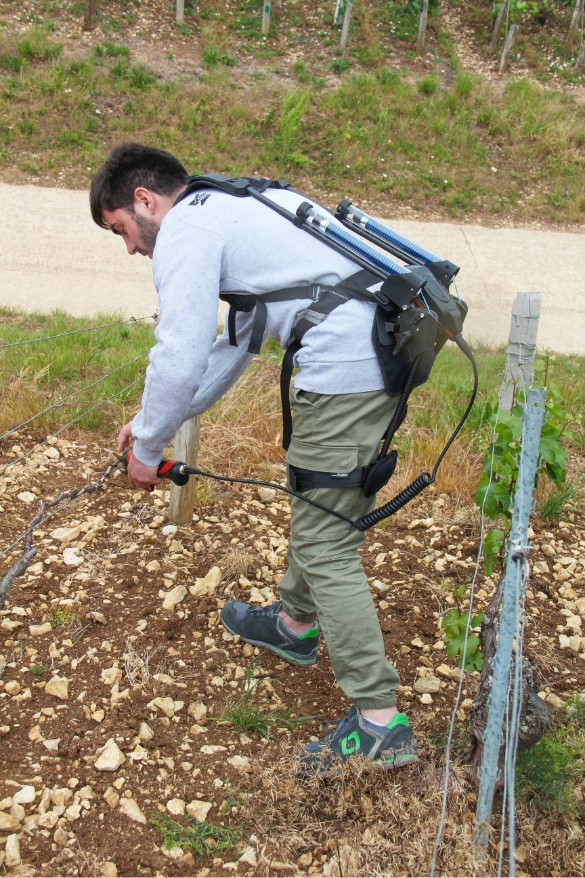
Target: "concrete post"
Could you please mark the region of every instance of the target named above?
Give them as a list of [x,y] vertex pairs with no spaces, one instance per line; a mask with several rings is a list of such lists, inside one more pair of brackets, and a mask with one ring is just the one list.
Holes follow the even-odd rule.
[[345,51],[347,44],[350,24],[353,6],[353,0],[346,0],[345,11],[342,28],[340,43],[341,49]]
[[489,49],[490,56],[494,54],[497,46],[498,37],[500,33],[503,20],[509,5],[509,0],[502,0],[496,19]]
[[520,26],[515,24],[510,27],[505,44],[500,63],[499,72],[503,73],[507,70],[514,45]]
[[270,22],[271,4],[271,0],[264,0],[263,8],[262,21],[262,33],[265,37],[269,34]]
[[532,380],[533,363],[536,351],[536,343],[542,298],[541,292],[524,292],[517,295],[512,308],[510,331],[507,353],[506,376],[500,395],[499,404],[501,410],[510,413],[516,401],[523,398],[522,388],[528,386]]

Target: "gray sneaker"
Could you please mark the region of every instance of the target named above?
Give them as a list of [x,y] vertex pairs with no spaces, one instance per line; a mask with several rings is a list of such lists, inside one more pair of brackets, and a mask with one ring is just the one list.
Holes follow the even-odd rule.
[[280,617],[282,602],[277,602],[265,608],[236,601],[228,601],[221,610],[220,618],[223,625],[231,634],[238,635],[245,641],[255,646],[266,648],[290,662],[307,666],[315,663],[318,651],[319,627],[317,623],[303,634],[296,635],[285,626]]
[[357,707],[353,706],[344,718],[323,724],[324,729],[328,726],[333,727],[333,731],[319,741],[302,745],[299,763],[299,772],[304,775],[316,775],[322,777],[335,776],[341,772],[341,764],[353,756],[361,755],[369,760],[375,765],[387,769],[395,769],[417,761],[417,743],[407,717],[402,713],[398,713],[387,727],[375,727],[362,717]]

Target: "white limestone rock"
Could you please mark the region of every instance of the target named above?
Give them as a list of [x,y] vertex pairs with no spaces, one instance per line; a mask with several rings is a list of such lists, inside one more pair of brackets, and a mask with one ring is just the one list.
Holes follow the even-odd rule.
[[123,797],[120,801],[119,807],[121,812],[131,820],[140,824],[147,825],[147,818],[136,801],[132,798]]
[[113,738],[110,738],[102,749],[98,751],[99,755],[94,764],[95,768],[100,771],[117,771],[120,766],[126,761],[126,757],[122,752]]

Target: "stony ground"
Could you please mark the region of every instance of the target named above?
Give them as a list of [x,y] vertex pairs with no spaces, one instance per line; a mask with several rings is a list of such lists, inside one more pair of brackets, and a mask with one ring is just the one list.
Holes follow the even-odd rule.
[[[262,834],[263,797],[278,794],[254,782],[255,773],[321,730],[318,718],[296,733],[277,728],[275,741],[217,723],[227,701],[241,698],[254,650],[225,632],[218,623],[219,608],[232,596],[264,604],[275,599],[277,582],[285,568],[289,516],[287,500],[251,490],[217,494],[213,502],[196,508],[192,527],[176,529],[168,520],[169,492],[160,489],[145,497],[118,474],[110,477],[103,490],[59,507],[33,535],[38,552],[25,575],[14,583],[0,617],[0,864],[14,874],[75,875],[336,874],[331,846],[305,850],[294,862],[274,861],[270,838]],[[456,507],[450,496],[429,493],[386,526],[369,532],[362,552],[389,654],[401,673],[400,707],[408,712],[421,744],[440,742],[446,733],[460,671],[445,654],[439,623],[452,601],[451,586],[471,581],[478,547],[478,524],[473,510]],[[554,529],[534,523],[531,583],[527,595],[526,652],[536,658],[543,677],[542,694],[554,710],[575,692],[585,692],[585,639],[580,636],[585,615],[585,519],[576,518]],[[110,452],[84,437],[54,440],[27,459],[4,468],[40,437],[21,435],[5,440],[0,455],[0,552],[16,538],[36,512],[39,499],[94,480],[111,460]],[[342,716],[349,706],[334,682],[324,643],[318,663],[310,669],[293,668],[266,652],[257,660],[258,694],[268,706],[293,707],[296,715]],[[163,848],[161,832],[149,821],[158,812],[184,823],[191,816],[241,833],[234,847],[214,856]],[[466,674],[456,733],[463,736],[476,681]],[[477,607],[485,605],[495,583],[479,574]],[[0,559],[1,576],[19,558],[21,550],[17,545]]]

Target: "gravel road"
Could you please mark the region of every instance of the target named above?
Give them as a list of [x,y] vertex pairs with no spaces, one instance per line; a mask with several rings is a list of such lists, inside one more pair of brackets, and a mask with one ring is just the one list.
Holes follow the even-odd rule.
[[[94,226],[89,213],[87,192],[0,183],[0,305],[43,311],[60,308],[79,315],[118,311],[138,318],[155,312],[157,305],[149,261],[141,257],[129,258],[121,241]],[[539,345],[558,352],[585,355],[585,235],[572,233],[484,227],[468,224],[387,220],[394,228],[462,267],[457,281],[461,296],[469,303],[466,337],[496,345],[507,341],[512,300],[517,292],[541,290],[544,301],[539,331]]]

